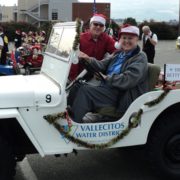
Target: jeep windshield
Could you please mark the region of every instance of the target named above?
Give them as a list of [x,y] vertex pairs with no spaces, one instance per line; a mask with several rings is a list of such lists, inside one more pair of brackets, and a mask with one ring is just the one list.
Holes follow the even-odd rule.
[[64,26],[63,28],[61,24],[58,24],[54,27],[49,40],[46,51],[48,54],[60,56],[64,60],[69,61],[69,56],[72,49],[74,39],[76,34],[75,29],[75,23],[74,26]]

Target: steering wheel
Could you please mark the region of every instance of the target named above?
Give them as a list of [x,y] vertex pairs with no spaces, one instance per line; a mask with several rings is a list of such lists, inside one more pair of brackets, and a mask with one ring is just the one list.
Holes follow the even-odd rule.
[[80,61],[80,62],[85,68],[88,72],[95,75],[101,80],[104,82],[105,82],[105,79],[104,78],[97,69],[92,66],[91,63],[90,63],[87,61]]

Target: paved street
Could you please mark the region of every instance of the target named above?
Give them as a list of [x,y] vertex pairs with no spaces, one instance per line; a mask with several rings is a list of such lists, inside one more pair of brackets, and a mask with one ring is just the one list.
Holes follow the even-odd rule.
[[156,52],[155,63],[159,64],[162,68],[164,64],[169,63],[178,63],[176,64],[180,63],[180,50],[176,49],[176,42],[174,41],[159,41],[159,42],[156,48]]
[[[127,180],[158,180],[158,179],[149,168],[145,161],[145,159],[143,156],[143,150],[135,149],[109,149],[111,150],[89,151],[79,151],[77,157],[73,154],[68,155],[68,157],[63,156],[59,158],[56,158],[53,156],[46,157],[42,159],[39,155],[32,156],[28,156],[28,160],[33,171],[33,173],[28,170],[25,170],[26,174],[25,173],[26,179],[39,180],[83,180],[81,179],[88,180],[120,180],[118,179]],[[30,177],[34,176],[34,172],[36,175],[36,179],[33,179]],[[17,176],[16,180],[23,179]]]
[[[30,155],[22,162],[18,164],[17,170],[17,174],[15,180],[82,180],[80,179],[89,180],[128,180],[160,180],[155,174],[148,166],[145,159],[145,155],[143,149],[139,148],[125,148],[123,149],[114,149],[95,151],[79,151],[77,157],[73,154],[68,155],[68,157],[63,156],[56,158],[53,156],[49,156],[42,158],[38,155]],[[156,54],[155,63],[159,64],[162,68],[164,63],[180,63],[180,50],[177,50],[175,46],[175,41],[160,41],[156,49]]]

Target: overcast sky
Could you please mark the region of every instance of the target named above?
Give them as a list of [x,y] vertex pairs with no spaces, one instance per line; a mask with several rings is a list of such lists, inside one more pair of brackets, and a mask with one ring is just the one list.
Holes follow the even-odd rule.
[[[167,20],[174,19],[178,20],[179,16],[178,17],[179,7],[179,0],[96,0],[96,2],[110,2],[111,4],[111,18],[123,18],[132,17],[139,21],[153,19],[162,21]],[[12,5],[17,4],[17,0],[0,0],[0,4],[3,5]],[[85,2],[94,2],[94,0],[80,0],[78,1]],[[67,1],[69,0],[65,0],[63,1]]]

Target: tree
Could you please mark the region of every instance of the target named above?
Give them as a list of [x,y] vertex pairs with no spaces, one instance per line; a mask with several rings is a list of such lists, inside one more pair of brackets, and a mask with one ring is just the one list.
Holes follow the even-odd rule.
[[125,19],[123,23],[124,24],[128,24],[132,25],[137,26],[137,24],[136,19],[132,18],[133,17],[129,17]]
[[156,33],[158,37],[159,40],[169,40],[176,39],[178,34],[178,28],[177,24],[176,26],[169,25],[168,23],[164,22],[159,22],[151,21],[149,22],[146,21],[142,22],[139,26],[139,27],[142,34],[142,27],[145,25],[149,26],[152,32]]

